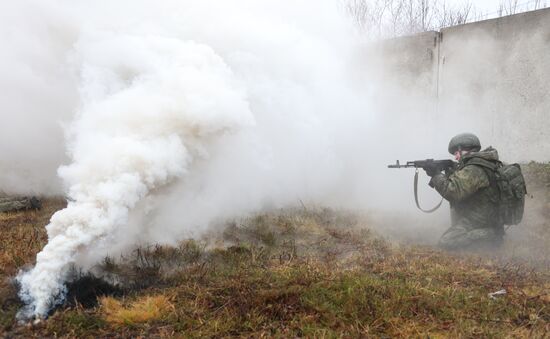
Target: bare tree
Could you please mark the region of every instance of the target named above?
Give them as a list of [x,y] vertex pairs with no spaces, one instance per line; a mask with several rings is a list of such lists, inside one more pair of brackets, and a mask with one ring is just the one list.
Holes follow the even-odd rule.
[[544,8],[548,7],[547,2],[546,0],[536,0],[534,3],[533,10],[541,9]]
[[526,3],[521,3],[517,0],[502,0],[496,13],[482,14],[469,0],[458,6],[449,5],[446,0],[342,0],[345,4],[345,8],[356,22],[359,28],[367,38],[376,39],[392,37],[432,30],[438,30],[442,28],[470,22],[488,18],[490,14],[497,14],[497,16],[509,15],[524,11],[547,7],[547,0],[532,0]]
[[498,11],[499,16],[509,15],[516,14],[518,9],[518,0],[501,0]]
[[383,38],[420,32],[463,23],[467,22],[473,14],[473,5],[468,2],[461,7],[449,7],[445,1],[435,0],[347,0],[345,7],[349,14],[353,17],[361,31],[371,38]]
[[466,3],[461,7],[457,9],[451,9],[447,7],[446,2],[443,2],[439,9],[438,7],[437,18],[438,19],[437,26],[440,28],[452,26],[466,23],[476,19],[481,15],[476,12],[472,4],[470,3]]
[[532,0],[527,2],[521,3],[517,0],[501,0],[497,11],[499,16],[512,15],[517,13],[545,8],[547,7],[547,0]]
[[387,0],[376,0],[372,1],[366,0],[348,0],[345,4],[345,8],[355,21],[359,28],[363,31],[369,31],[375,29],[380,29],[381,25],[381,18],[384,16]]

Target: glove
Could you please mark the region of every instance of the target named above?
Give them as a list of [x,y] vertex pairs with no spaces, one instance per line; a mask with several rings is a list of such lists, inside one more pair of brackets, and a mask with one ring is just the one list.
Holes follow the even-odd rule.
[[429,166],[431,167],[429,167],[424,168],[424,169],[426,173],[429,177],[432,177],[439,173],[441,173],[437,168]]

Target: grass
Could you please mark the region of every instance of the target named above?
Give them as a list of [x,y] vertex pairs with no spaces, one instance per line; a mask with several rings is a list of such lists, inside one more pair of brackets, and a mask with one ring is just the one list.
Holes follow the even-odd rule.
[[123,326],[121,325],[134,326],[143,323],[151,323],[155,321],[158,321],[165,317],[169,312],[173,310],[173,305],[166,296],[162,295],[156,296],[145,296],[137,300],[126,306],[124,306],[122,302],[112,297],[100,297],[100,312],[107,323],[116,326]]
[[[11,220],[10,229],[0,242],[9,252],[3,253],[0,289],[0,336],[41,337],[282,337],[346,338],[351,337],[459,337],[548,338],[550,331],[550,273],[547,267],[490,255],[444,253],[431,247],[397,245],[370,231],[369,221],[352,213],[319,208],[277,211],[229,222],[223,232],[210,234],[208,240],[184,240],[176,248],[156,245],[137,249],[121,258],[106,258],[95,273],[108,281],[120,282],[121,296],[100,297],[97,306],[85,307],[77,301],[57,310],[50,318],[35,325],[18,326],[13,317],[19,305],[14,287],[6,280],[25,264],[31,263],[45,240],[43,226],[53,211],[64,206],[61,202],[47,200],[43,210],[12,213],[0,220]],[[549,232],[546,223],[537,224],[540,239],[545,239]],[[506,294],[492,298],[488,294],[505,288]],[[536,176],[527,170],[531,180]],[[547,193],[541,189],[539,197]]]
[[42,209],[39,211],[34,210],[0,213],[0,300],[1,304],[0,313],[0,334],[7,329],[13,327],[15,315],[20,305],[15,288],[10,280],[22,268],[26,265],[34,263],[35,256],[47,242],[47,237],[44,227],[49,221],[52,215],[58,210],[64,208],[66,204],[64,200],[60,199],[48,199],[44,201]]
[[47,236],[43,228],[49,221],[52,215],[58,210],[65,207],[66,203],[61,199],[48,199],[44,202],[41,211],[34,210],[0,213],[0,231],[2,235],[0,238],[0,276],[13,276],[23,265],[32,263],[35,258],[36,253],[44,247],[47,241]]

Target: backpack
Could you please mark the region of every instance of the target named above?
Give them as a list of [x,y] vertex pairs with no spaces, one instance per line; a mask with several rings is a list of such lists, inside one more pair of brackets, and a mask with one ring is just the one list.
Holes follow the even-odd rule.
[[516,163],[512,164],[503,164],[495,170],[496,178],[496,183],[499,189],[500,195],[499,213],[502,223],[506,225],[516,225],[520,223],[523,217],[525,201],[525,196],[527,193],[525,181],[519,164]]
[[499,161],[493,162],[479,158],[474,158],[468,164],[478,165],[491,171],[486,171],[490,179],[492,185],[496,186],[499,192],[498,203],[498,210],[500,223],[506,225],[516,225],[520,223],[523,217],[525,202],[525,196],[527,193],[525,181],[519,164],[504,164]]

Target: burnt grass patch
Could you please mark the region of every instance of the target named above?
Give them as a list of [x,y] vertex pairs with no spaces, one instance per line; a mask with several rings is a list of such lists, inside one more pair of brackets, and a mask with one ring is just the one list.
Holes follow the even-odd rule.
[[120,297],[124,295],[124,290],[120,287],[109,283],[102,279],[89,274],[83,274],[67,284],[67,293],[63,307],[71,307],[80,306],[84,308],[92,308],[97,306],[99,298],[107,296]]

